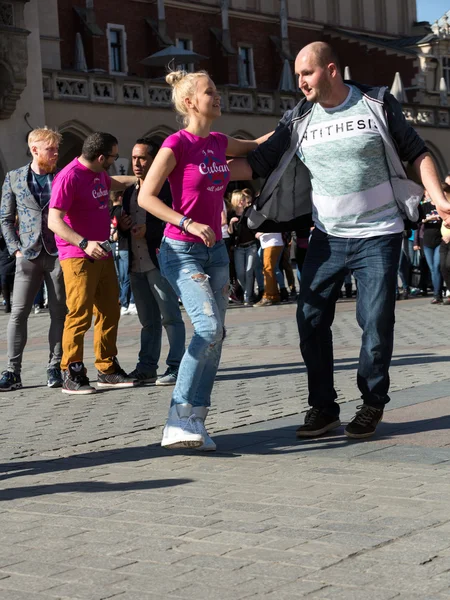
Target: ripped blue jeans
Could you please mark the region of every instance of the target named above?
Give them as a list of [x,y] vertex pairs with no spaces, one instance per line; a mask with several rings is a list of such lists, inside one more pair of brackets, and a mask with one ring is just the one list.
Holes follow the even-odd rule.
[[189,403],[194,406],[210,406],[210,397],[220,360],[224,335],[225,312],[228,304],[229,288],[229,258],[224,242],[219,240],[212,248],[208,248],[202,243],[183,242],[164,237],[160,249],[159,262],[162,275],[167,279],[181,300],[194,328],[194,334],[180,364],[177,380],[172,397],[172,403]]

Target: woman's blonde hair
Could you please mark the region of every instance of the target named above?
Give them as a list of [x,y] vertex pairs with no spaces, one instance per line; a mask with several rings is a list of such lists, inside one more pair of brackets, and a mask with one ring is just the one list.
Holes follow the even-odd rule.
[[237,207],[241,206],[241,205],[244,195],[241,190],[236,190],[232,192],[231,197],[231,205],[236,208]]
[[209,74],[203,70],[191,73],[182,70],[170,71],[166,77],[166,83],[172,86],[172,99],[176,112],[182,117],[184,126],[187,127],[189,123],[189,116],[187,107],[185,103],[186,98],[192,98],[196,91],[197,82],[200,77],[209,77]]
[[59,146],[62,140],[62,135],[58,132],[54,130],[45,127],[43,128],[37,128],[31,131],[28,136],[28,145],[31,150],[31,146],[37,142],[41,141],[51,143]]

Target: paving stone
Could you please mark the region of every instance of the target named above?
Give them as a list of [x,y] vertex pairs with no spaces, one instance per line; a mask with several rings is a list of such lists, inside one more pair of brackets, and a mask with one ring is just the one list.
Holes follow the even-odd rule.
[[[293,304],[254,311],[230,310],[229,329],[209,422],[220,449],[215,455],[163,451],[158,444],[172,390],[140,387],[128,392],[116,390],[77,402],[47,390],[44,381],[47,319],[30,319],[26,376],[42,382],[42,386],[1,396],[0,455],[4,457],[0,479],[5,487],[0,493],[0,570],[7,577],[0,581],[0,598],[30,600],[30,592],[18,586],[32,581],[32,600],[118,598],[122,600],[184,599],[299,598],[401,598],[450,598],[450,551],[448,511],[450,496],[450,436],[447,432],[448,394],[448,348],[442,337],[442,327],[432,323],[437,311],[420,299],[400,305],[397,313],[396,348],[392,363],[392,399],[375,439],[350,443],[341,431],[317,440],[297,441],[294,432],[307,407],[306,374],[300,359]],[[334,328],[336,379],[343,421],[350,419],[360,401],[355,379],[360,332],[355,322],[354,303],[338,304]],[[121,363],[133,365],[140,326],[136,318],[121,323]],[[38,592],[40,582],[54,587]],[[3,587],[7,580],[19,589]],[[410,335],[412,320],[415,324],[414,337]]]
[[0,589],[24,591],[31,593],[47,591],[56,586],[57,582],[49,578],[18,574],[19,573],[11,573],[2,572],[0,575]]

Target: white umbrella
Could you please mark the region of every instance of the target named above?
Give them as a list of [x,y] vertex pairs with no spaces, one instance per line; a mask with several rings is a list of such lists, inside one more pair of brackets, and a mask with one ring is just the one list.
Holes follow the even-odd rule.
[[282,91],[288,91],[290,92],[295,91],[295,85],[291,67],[289,60],[285,58],[283,65],[282,72],[280,80],[279,89]]
[[76,34],[75,52],[75,56],[74,67],[76,71],[82,71],[87,72],[88,69],[87,66],[82,38],[80,33],[78,31]]
[[403,103],[407,102],[406,92],[405,91],[401,77],[399,72],[396,72],[393,83],[391,89],[391,94],[399,101],[397,102]]
[[195,63],[208,58],[191,50],[177,47],[172,45],[147,57],[140,62],[147,66],[159,66],[163,67],[168,65],[172,61],[176,64],[184,64]]

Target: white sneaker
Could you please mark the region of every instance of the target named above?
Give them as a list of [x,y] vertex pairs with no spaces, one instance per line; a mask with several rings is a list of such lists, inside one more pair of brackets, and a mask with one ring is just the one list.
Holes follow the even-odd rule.
[[129,304],[127,311],[127,314],[132,315],[138,315],[136,305],[132,303],[133,304]]
[[39,314],[41,311],[41,309],[39,305],[35,305],[34,308],[34,314]]
[[161,444],[162,447],[173,448],[197,448],[202,446],[204,442],[203,436],[197,431],[196,420],[195,416],[192,412],[192,406],[187,403],[182,404],[175,404],[170,407],[168,417],[163,432],[163,438]]
[[192,412],[195,417],[194,421],[195,429],[198,433],[202,435],[204,439],[203,445],[196,449],[202,451],[215,451],[217,447],[215,443],[209,435],[205,427],[204,423],[208,413],[209,412],[207,407],[193,407]]
[[120,313],[121,316],[128,314],[128,308],[124,306],[121,306]]

